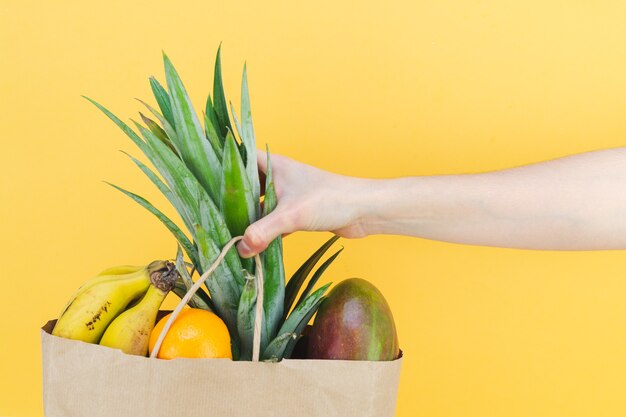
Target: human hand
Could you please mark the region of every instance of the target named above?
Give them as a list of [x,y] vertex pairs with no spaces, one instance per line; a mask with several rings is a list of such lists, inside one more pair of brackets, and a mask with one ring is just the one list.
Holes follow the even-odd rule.
[[[250,257],[261,252],[277,237],[301,230],[314,231],[331,231],[340,236],[349,238],[364,237],[365,233],[360,223],[359,197],[364,189],[364,180],[335,174],[304,164],[283,156],[272,154],[271,158],[273,179],[276,191],[278,203],[274,211],[249,226],[246,230],[243,239],[237,246],[241,257]],[[267,154],[258,150],[258,167],[263,173],[267,172]]]

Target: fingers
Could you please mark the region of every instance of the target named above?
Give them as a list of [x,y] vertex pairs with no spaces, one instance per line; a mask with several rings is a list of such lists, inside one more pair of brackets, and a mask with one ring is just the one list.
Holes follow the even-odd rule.
[[244,233],[244,237],[237,246],[240,256],[247,258],[251,257],[265,250],[272,241],[279,236],[293,232],[293,226],[286,216],[278,210],[276,210],[249,226]]

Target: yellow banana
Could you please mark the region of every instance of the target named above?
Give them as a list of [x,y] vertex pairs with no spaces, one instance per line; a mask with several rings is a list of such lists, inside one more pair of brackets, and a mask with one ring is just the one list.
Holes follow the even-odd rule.
[[173,263],[168,263],[167,269],[163,269],[158,273],[151,274],[151,284],[146,294],[138,303],[115,318],[107,328],[100,341],[100,345],[120,349],[125,353],[137,355],[146,356],[148,349],[149,338],[155,323],[158,311],[165,297],[174,286],[179,276]]
[[120,266],[106,269],[90,280],[81,285],[72,296],[57,317],[60,317],[64,315],[67,309],[74,301],[78,297],[87,290],[95,285],[110,281],[127,279],[130,274],[137,272],[146,267],[144,266]]
[[145,266],[123,265],[111,267],[100,272],[97,276],[108,275],[122,275],[131,273],[136,272],[146,267]]
[[155,261],[148,265],[131,273],[120,275],[103,275],[97,276],[85,284],[79,289],[57,321],[52,333],[53,335],[97,344],[109,323],[127,307],[129,303],[136,299],[146,292],[150,284],[150,275],[165,268],[167,263],[163,261]]

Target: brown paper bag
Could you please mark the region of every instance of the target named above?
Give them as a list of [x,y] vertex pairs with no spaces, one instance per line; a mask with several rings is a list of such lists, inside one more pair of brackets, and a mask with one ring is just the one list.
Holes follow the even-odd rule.
[[44,413],[48,417],[193,417],[197,416],[244,417],[385,417],[394,415],[402,358],[389,362],[346,361],[334,360],[283,360],[277,363],[253,362],[237,362],[226,359],[187,359],[161,360],[124,354],[119,350],[57,337],[50,334],[56,321],[50,321],[42,328],[43,384]]
[[260,257],[256,255],[257,300],[253,342],[253,361],[233,361],[229,359],[185,359],[163,360],[156,359],[159,348],[170,326],[195,292],[223,260],[227,251],[242,237],[235,237],[228,242],[213,263],[192,286],[173,311],[156,342],[151,355],[155,359],[125,354],[119,350],[52,336],[55,321],[48,322],[42,329],[43,379],[44,411],[47,417],[91,417],[158,416],[283,417],[387,417],[394,414],[402,358],[389,362],[318,360],[296,360],[286,359],[276,363],[259,362],[262,317],[263,273]]

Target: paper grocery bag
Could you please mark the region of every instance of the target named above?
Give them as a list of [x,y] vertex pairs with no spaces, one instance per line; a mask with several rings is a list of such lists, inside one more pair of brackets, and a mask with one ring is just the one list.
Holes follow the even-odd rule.
[[286,359],[276,363],[233,361],[226,359],[185,359],[161,360],[124,354],[119,350],[57,337],[50,334],[56,321],[50,321],[42,328],[43,384],[44,413],[48,417],[201,417],[323,417],[385,417],[394,415],[402,358],[388,362],[325,360],[298,360]]

